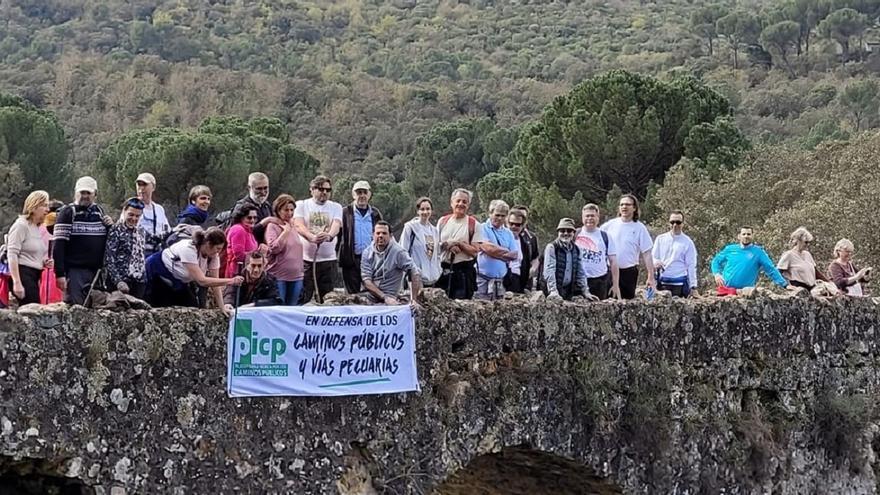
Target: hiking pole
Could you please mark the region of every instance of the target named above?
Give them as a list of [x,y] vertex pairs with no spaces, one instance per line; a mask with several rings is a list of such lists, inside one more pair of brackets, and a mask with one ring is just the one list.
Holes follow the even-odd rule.
[[[233,329],[237,329],[237,323],[238,319],[237,316],[238,312],[238,308],[240,304],[241,284],[236,287],[235,301],[234,316],[234,322]],[[237,262],[237,275],[241,275],[243,264],[243,262]]]
[[97,282],[98,278],[100,275],[102,270],[98,269],[89,287],[89,289],[83,302],[83,307],[88,307],[88,302],[95,285]]
[[320,242],[316,243],[315,253],[313,257],[312,268],[313,283],[316,297],[316,301],[320,304],[323,304],[323,298],[320,292],[317,280],[317,259],[318,251],[320,246]]

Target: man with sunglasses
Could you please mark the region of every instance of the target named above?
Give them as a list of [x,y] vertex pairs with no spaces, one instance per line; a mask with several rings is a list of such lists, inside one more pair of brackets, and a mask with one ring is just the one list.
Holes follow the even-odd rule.
[[559,223],[557,229],[558,238],[546,246],[544,253],[544,262],[543,275],[547,292],[548,298],[553,299],[571,300],[574,296],[582,296],[592,301],[599,299],[590,293],[585,273],[582,267],[580,250],[574,241],[576,228],[573,220],[569,218],[562,218]]
[[146,233],[140,223],[146,204],[140,199],[136,197],[127,200],[123,207],[121,219],[108,230],[104,262],[104,289],[111,291],[117,290],[143,300],[146,286],[145,250],[146,246]]
[[669,290],[674,297],[687,297],[696,293],[697,281],[697,253],[694,243],[683,231],[684,222],[683,213],[679,210],[673,210],[669,216],[670,230],[660,235],[655,239],[652,252],[654,267],[657,272],[658,290]]
[[323,176],[317,176],[310,183],[311,198],[297,202],[294,214],[294,225],[302,240],[303,245],[304,273],[301,301],[305,303],[310,302],[317,288],[317,302],[322,302],[325,295],[333,290],[335,273],[337,268],[337,256],[336,249],[337,237],[341,229],[343,210],[340,204],[330,200],[332,189],[330,178]]
[[521,205],[515,205],[510,210],[507,220],[508,227],[518,241],[521,255],[518,260],[510,262],[510,271],[504,281],[505,289],[515,293],[522,293],[534,287],[532,279],[540,275],[540,250],[537,237],[528,230],[528,209]]

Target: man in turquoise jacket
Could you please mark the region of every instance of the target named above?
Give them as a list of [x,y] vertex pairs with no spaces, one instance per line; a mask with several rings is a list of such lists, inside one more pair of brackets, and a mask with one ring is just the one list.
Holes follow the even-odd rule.
[[764,249],[752,242],[753,232],[750,227],[742,227],[738,236],[739,243],[728,245],[713,258],[711,265],[711,269],[718,287],[718,295],[736,295],[736,290],[755,286],[761,270],[775,283],[781,287],[786,288],[790,285],[777,269]]

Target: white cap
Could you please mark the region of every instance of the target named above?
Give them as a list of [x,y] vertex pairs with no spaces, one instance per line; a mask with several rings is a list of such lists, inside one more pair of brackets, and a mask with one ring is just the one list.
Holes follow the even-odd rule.
[[152,174],[148,173],[142,173],[137,176],[136,182],[142,182],[149,183],[155,186],[156,184],[156,180],[155,178]]
[[77,193],[86,191],[94,195],[97,191],[97,183],[95,179],[89,176],[85,176],[78,179],[76,183],[74,192]]
[[370,191],[371,189],[369,182],[368,182],[364,180],[360,180],[362,181],[357,181],[352,187],[352,192],[354,192],[358,190],[366,190]]

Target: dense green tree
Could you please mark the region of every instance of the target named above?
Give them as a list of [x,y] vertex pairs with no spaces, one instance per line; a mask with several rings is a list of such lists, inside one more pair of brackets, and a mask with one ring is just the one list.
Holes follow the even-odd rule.
[[739,51],[743,46],[756,43],[758,40],[761,30],[760,24],[756,16],[747,11],[737,10],[726,15],[718,19],[716,23],[716,29],[719,34],[725,37],[730,45],[733,52],[733,69],[739,68],[738,57]]
[[695,164],[709,171],[710,176],[717,177],[722,170],[730,170],[738,166],[743,154],[751,148],[750,143],[737,127],[733,119],[729,117],[720,117],[711,122],[705,122],[692,126],[685,141],[685,155],[692,159]]
[[690,26],[693,31],[706,40],[708,48],[708,54],[710,57],[714,55],[714,41],[718,35],[716,24],[719,18],[727,15],[727,10],[722,4],[713,4],[700,7],[691,14],[690,21]]
[[212,188],[216,209],[226,209],[244,192],[247,174],[256,171],[265,172],[270,178],[273,194],[289,192],[300,198],[306,194],[308,181],[315,173],[319,164],[315,158],[287,142],[287,130],[277,119],[255,119],[247,122],[239,118],[216,118],[206,120],[197,131],[188,131],[172,128],[159,128],[133,131],[122,135],[102,151],[94,165],[105,181],[112,185],[107,197],[111,201],[118,202],[131,193],[130,186],[139,172],[148,171],[157,177],[157,195],[161,202],[180,207],[186,204],[188,191],[193,185],[204,184]]
[[[19,168],[25,188],[44,189],[54,195],[69,197],[73,186],[67,165],[67,145],[63,129],[53,113],[38,108],[18,96],[0,93],[0,163]],[[8,187],[13,187],[14,183],[9,183]]]
[[481,177],[495,171],[503,165],[507,156],[515,142],[516,131],[497,128],[492,120],[487,118],[466,119],[436,126],[418,137],[410,157],[406,178],[407,186],[413,196],[431,196],[440,207],[445,209],[447,200],[453,189],[457,187],[473,188]]
[[[729,116],[731,109],[726,99],[691,78],[683,78],[667,82],[622,71],[613,71],[583,82],[566,95],[558,97],[545,111],[541,119],[522,130],[508,168],[485,177],[480,186],[481,197],[498,192],[501,186],[519,185],[514,194],[517,200],[530,200],[533,207],[549,212],[554,209],[547,198],[555,197],[564,203],[575,200],[601,203],[614,185],[643,197],[650,181],[661,182],[665,172],[685,154],[685,141],[694,126],[714,122],[720,117]],[[729,126],[720,123],[715,127],[707,127],[699,137],[700,151],[707,160],[710,149],[711,132],[729,133]],[[559,218],[542,217],[547,226]]]
[[798,46],[800,34],[800,25],[793,21],[782,21],[765,27],[761,33],[760,40],[765,49],[776,55],[780,59],[787,70],[793,78],[794,72],[788,59],[788,55],[792,50],[796,50]]
[[847,113],[856,132],[872,125],[877,120],[880,109],[880,86],[874,79],[865,79],[848,84],[839,95],[839,102],[841,106]]
[[852,37],[858,37],[863,34],[867,26],[867,20],[866,16],[851,8],[843,8],[832,12],[819,24],[818,29],[825,36],[834,40],[840,45],[841,51],[841,62],[844,63],[848,60],[850,51],[850,44]]

